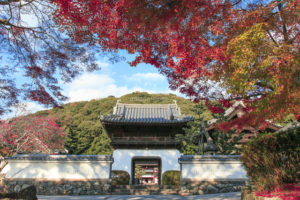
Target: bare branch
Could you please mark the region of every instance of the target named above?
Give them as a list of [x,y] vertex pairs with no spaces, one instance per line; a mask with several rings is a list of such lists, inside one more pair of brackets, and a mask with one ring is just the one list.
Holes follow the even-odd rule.
[[21,2],[21,0],[7,0],[5,1],[0,1],[0,5],[8,5],[12,3]]
[[277,47],[278,47],[278,45],[276,41],[273,37],[269,30],[267,30],[267,32],[269,36]]

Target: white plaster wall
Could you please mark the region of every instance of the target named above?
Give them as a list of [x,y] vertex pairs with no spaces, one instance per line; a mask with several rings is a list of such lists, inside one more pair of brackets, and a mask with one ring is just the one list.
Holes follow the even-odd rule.
[[163,150],[155,149],[150,149],[146,150],[138,149],[118,149],[113,152],[113,154],[114,162],[112,166],[112,170],[120,170],[127,171],[131,177],[131,167],[132,158],[137,157],[157,157],[161,158],[162,170],[162,174],[166,171],[172,170],[176,170],[180,171],[180,166],[178,162],[178,158],[181,156],[180,152],[176,149],[161,149]]
[[242,162],[238,161],[232,161],[224,162],[213,161],[209,162],[201,162],[182,163],[182,167],[181,178],[185,179],[206,180],[224,180],[243,179],[247,179],[246,172],[242,164]]
[[100,161],[48,161],[42,160],[38,161],[20,160],[10,160],[1,173],[6,174],[5,178],[32,178],[55,179],[108,179],[110,174],[110,162]]

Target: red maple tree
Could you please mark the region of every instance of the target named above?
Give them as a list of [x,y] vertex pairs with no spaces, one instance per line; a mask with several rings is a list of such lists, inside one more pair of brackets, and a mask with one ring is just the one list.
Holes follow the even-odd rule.
[[30,153],[34,152],[50,154],[64,150],[64,140],[65,134],[62,129],[55,123],[55,119],[51,117],[25,116],[21,116],[23,117],[18,117],[11,120],[3,121],[0,122],[0,154],[3,156],[11,156],[19,152],[23,152]]
[[51,0],[32,0],[28,1],[16,0],[0,0],[0,52],[1,61],[0,74],[0,115],[10,111],[10,106],[25,100],[35,101],[49,107],[58,105],[66,99],[60,86],[60,82],[66,83],[72,80],[81,73],[85,71],[92,71],[100,69],[96,61],[95,54],[106,56],[115,60],[118,57],[110,53],[98,53],[90,39],[89,43],[84,42],[78,43],[68,37],[61,25],[56,23],[52,14],[56,9]]
[[[290,113],[299,115],[300,95],[299,42],[299,0],[244,1],[240,0],[129,0],[112,1],[108,0],[54,0],[53,3],[58,6],[55,17],[60,24],[68,30],[68,34],[75,40],[79,42],[95,40],[104,51],[114,51],[124,49],[136,56],[130,65],[135,66],[142,62],[154,65],[163,74],[167,75],[171,89],[178,89],[196,101],[203,99],[231,100],[242,99],[247,100],[249,105],[259,118],[281,118]],[[221,112],[221,110],[214,108],[213,111]]]

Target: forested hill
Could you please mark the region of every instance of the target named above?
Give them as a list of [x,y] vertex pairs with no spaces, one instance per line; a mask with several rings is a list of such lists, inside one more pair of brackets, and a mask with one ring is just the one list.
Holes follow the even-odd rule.
[[[182,114],[189,115],[194,115],[193,111],[194,103],[189,100],[177,96],[173,94],[150,94],[143,92],[135,92],[118,98],[111,96],[106,98],[95,100],[70,103],[66,104],[61,108],[56,108],[49,110],[37,112],[35,115],[49,115],[54,116],[58,119],[56,121],[59,126],[64,128],[64,130],[67,134],[65,145],[70,154],[109,154],[113,151],[110,145],[110,140],[104,131],[98,117],[104,114],[112,113],[113,109],[118,99],[120,99],[122,103],[153,104],[169,104],[174,103],[173,100],[176,100],[179,107],[180,107]],[[209,111],[205,111],[205,118],[208,119],[212,118]]]

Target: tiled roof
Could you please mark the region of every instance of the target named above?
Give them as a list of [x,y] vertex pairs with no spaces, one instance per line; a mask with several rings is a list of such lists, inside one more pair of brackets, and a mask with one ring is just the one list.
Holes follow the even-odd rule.
[[108,115],[102,115],[100,119],[103,122],[113,122],[136,123],[181,123],[188,122],[194,118],[190,116],[181,115],[180,109],[175,102],[174,104],[125,104],[117,102],[117,103],[112,114]]

